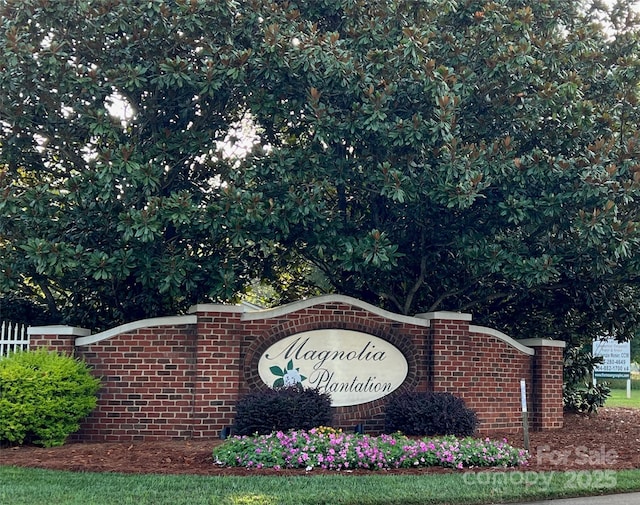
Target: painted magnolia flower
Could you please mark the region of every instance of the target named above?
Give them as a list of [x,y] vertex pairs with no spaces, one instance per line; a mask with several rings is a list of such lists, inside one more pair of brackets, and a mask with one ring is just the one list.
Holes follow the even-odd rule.
[[270,367],[270,371],[278,378],[274,381],[273,388],[290,387],[303,382],[307,377],[299,373],[299,368],[295,368],[292,360],[289,360],[286,367],[282,368],[275,366]]
[[302,377],[297,368],[292,370],[287,370],[283,378],[285,388],[286,387],[292,386],[302,382]]

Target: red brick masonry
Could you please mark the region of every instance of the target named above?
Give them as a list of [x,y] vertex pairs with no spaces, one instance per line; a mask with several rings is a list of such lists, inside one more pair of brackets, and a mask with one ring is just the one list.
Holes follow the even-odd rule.
[[[118,441],[217,438],[223,429],[233,424],[236,402],[239,396],[253,389],[267,388],[258,375],[258,361],[265,350],[280,339],[305,331],[320,329],[346,329],[374,335],[387,341],[402,352],[408,363],[408,373],[404,382],[393,394],[403,391],[446,391],[462,397],[477,413],[484,433],[521,428],[522,423],[520,381],[525,378],[530,422],[533,429],[562,428],[562,392],[563,342],[535,339],[517,342],[496,330],[470,325],[471,314],[436,312],[409,317],[388,312],[353,298],[339,295],[328,295],[272,309],[256,311],[243,306],[199,305],[192,308],[192,315],[150,319],[131,323],[94,335],[87,330],[68,327],[30,327],[31,348],[46,347],[74,355],[85,360],[102,380],[98,407],[86,420],[76,438],[85,441]],[[347,429],[363,423],[366,432],[378,432],[383,426],[386,397],[363,404],[334,408],[335,425]]]

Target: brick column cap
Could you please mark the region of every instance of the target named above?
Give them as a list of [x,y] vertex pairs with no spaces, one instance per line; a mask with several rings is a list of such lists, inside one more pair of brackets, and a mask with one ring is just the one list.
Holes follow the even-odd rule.
[[559,340],[555,340],[539,338],[532,338],[528,339],[517,340],[521,344],[530,347],[549,347],[566,348],[566,342]]
[[27,333],[29,336],[40,335],[47,335],[70,336],[83,337],[91,334],[91,330],[83,328],[63,325],[51,325],[49,326],[32,326],[27,329]]
[[246,307],[240,304],[236,305],[212,304],[197,304],[191,306],[188,311],[189,314],[210,313],[244,313],[247,309]]
[[435,320],[467,321],[472,321],[472,314],[468,313],[455,312],[443,311],[438,311],[436,312],[431,312],[416,314],[415,317],[420,319]]

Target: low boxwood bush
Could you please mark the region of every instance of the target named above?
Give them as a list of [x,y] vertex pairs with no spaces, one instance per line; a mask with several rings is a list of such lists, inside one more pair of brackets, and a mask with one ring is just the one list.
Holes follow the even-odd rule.
[[95,408],[100,380],[92,377],[86,364],[73,358],[44,350],[16,352],[0,359],[0,442],[17,444],[31,443],[47,447],[62,445],[69,435],[79,429],[79,422]]
[[323,425],[331,425],[332,418],[330,394],[321,393],[314,389],[306,389],[299,385],[294,386],[253,392],[240,399],[237,406],[236,418],[234,426],[234,432],[239,435],[265,434],[280,430],[301,429],[306,430]]
[[478,427],[479,421],[474,411],[466,407],[462,399],[449,393],[431,392],[408,392],[396,396],[387,403],[385,410],[385,430],[389,433],[398,431],[411,436],[431,436],[440,435],[471,436]]

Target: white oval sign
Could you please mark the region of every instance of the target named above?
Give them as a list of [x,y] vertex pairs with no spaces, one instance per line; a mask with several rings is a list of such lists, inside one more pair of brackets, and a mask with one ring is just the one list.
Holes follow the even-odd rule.
[[372,335],[351,330],[333,329],[319,329],[295,334],[279,341],[269,347],[259,359],[258,369],[261,380],[271,388],[293,385],[297,383],[331,394],[332,406],[352,406],[372,401],[384,397],[398,388],[404,381],[408,372],[408,364],[402,352],[388,342]]

